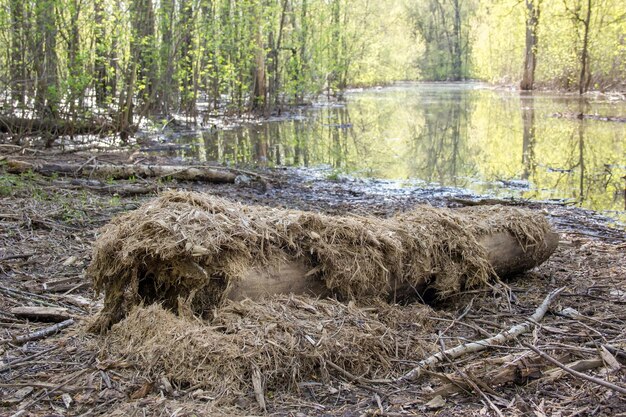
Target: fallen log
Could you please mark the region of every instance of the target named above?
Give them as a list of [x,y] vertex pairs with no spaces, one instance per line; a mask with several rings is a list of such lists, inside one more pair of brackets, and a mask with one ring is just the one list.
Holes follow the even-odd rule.
[[90,121],[79,121],[47,118],[41,119],[20,118],[16,117],[0,116],[0,132],[5,133],[28,135],[39,135],[44,133],[51,134],[55,136],[95,134],[100,134],[113,133],[119,130],[113,123],[105,122],[98,123]]
[[117,179],[122,179],[146,177],[157,177],[162,178],[167,177],[178,180],[201,181],[220,183],[233,183],[237,175],[232,172],[199,166],[148,165],[136,165],[92,164],[71,164],[65,163],[31,162],[10,158],[7,162],[7,171],[11,173],[22,173],[32,171],[49,176],[55,174],[64,174]]
[[559,240],[542,215],[526,210],[504,207],[477,207],[454,210],[424,206],[389,219],[359,216],[328,216],[316,213],[242,205],[212,196],[187,192],[169,192],[134,211],[118,217],[105,227],[95,244],[91,263],[86,273],[94,280],[94,289],[105,292],[104,309],[92,329],[101,332],[125,316],[133,305],[157,302],[174,311],[188,311],[201,316],[226,300],[259,299],[267,295],[292,293],[319,296],[331,295],[343,299],[385,298],[391,301],[419,299],[430,291],[441,297],[457,294],[464,289],[485,286],[493,279],[527,270],[544,262],[556,248]]

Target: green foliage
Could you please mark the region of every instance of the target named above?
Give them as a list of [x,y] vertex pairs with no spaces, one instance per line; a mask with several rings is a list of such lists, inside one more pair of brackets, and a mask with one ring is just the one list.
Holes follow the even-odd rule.
[[[552,88],[578,90],[584,40],[584,23],[587,7],[587,0],[564,0],[560,1],[536,1],[541,10],[538,28],[538,38],[536,79],[539,86]],[[491,82],[504,83],[517,83],[521,77],[524,50],[525,18],[526,8],[523,2],[515,0],[503,0],[496,2],[480,2],[473,34],[473,73],[477,77]],[[626,19],[622,0],[592,0],[591,5],[588,52],[589,56],[587,69],[591,75],[589,87],[597,90],[621,88],[626,77]]]
[[[0,0],[0,79],[5,92],[4,109],[25,109],[28,115],[82,119],[100,114],[122,124],[136,122],[136,116],[165,115],[177,112],[196,117],[199,110],[210,114],[254,110],[268,114],[284,105],[307,102],[319,93],[340,94],[347,86],[368,86],[408,79],[454,80],[476,78],[501,83],[517,83],[521,76],[525,46],[526,1],[504,0],[481,2],[474,0],[262,0],[187,0],[167,1],[145,0]],[[578,89],[582,72],[589,88],[621,88],[626,72],[626,17],[620,0],[565,0],[553,2],[532,0],[541,10],[539,21],[536,76],[539,86]],[[584,23],[590,5],[589,26]]]
[[470,61],[472,46],[470,35],[472,21],[476,7],[473,0],[452,0],[448,1],[434,0],[413,0],[408,7],[408,16],[414,27],[418,40],[423,44],[423,51],[417,59],[416,63],[420,70],[423,78],[431,80],[461,80],[470,77]]

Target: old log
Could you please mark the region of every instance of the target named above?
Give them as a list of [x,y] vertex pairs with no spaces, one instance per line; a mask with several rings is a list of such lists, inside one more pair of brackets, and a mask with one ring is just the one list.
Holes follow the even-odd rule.
[[277,294],[331,295],[344,300],[377,297],[394,301],[420,299],[432,295],[442,298],[457,294],[466,289],[486,286],[496,275],[501,277],[525,271],[544,262],[557,247],[558,238],[541,213],[506,207],[477,207],[455,210],[422,206],[387,219],[364,216],[329,216],[317,213],[240,204],[209,195],[185,192],[169,192],[133,211],[116,218],[103,230],[95,244],[91,263],[87,272],[94,282],[94,289],[105,292],[104,309],[93,330],[102,331],[125,316],[132,304],[157,302],[173,310],[183,309],[202,315],[225,300],[257,299]]
[[117,179],[122,179],[146,177],[167,177],[178,180],[201,181],[220,183],[233,183],[237,175],[233,172],[200,166],[147,165],[81,164],[56,163],[42,162],[29,162],[11,158],[7,163],[7,171],[13,173],[21,173],[32,171],[45,175],[64,174]]
[[114,124],[107,122],[98,123],[91,121],[79,121],[49,118],[39,119],[20,118],[16,117],[0,116],[0,132],[25,135],[37,135],[45,133],[55,136],[96,134],[103,134],[116,132],[119,130]]
[[[302,259],[296,259],[287,262],[283,262],[264,268],[255,267],[250,269],[241,279],[234,281],[225,294],[226,298],[236,301],[247,298],[256,299],[275,294],[302,294],[317,297],[324,297],[333,294],[316,275],[316,271],[307,267]],[[558,234],[551,232],[546,233],[542,244],[531,247],[524,248],[516,237],[509,233],[501,232],[485,235],[479,238],[478,242],[486,252],[488,260],[497,276],[504,278],[526,271],[546,261],[558,246]],[[391,276],[389,282],[392,291],[389,298],[394,301],[422,296],[428,287],[430,277],[425,276],[417,282],[408,282],[401,277]]]

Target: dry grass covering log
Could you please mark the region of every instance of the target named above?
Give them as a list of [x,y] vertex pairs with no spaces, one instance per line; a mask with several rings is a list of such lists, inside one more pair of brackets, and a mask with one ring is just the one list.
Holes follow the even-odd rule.
[[92,330],[103,331],[123,318],[135,304],[158,302],[175,311],[183,309],[201,317],[228,298],[234,286],[255,275],[253,271],[270,269],[296,261],[306,272],[300,277],[322,282],[328,291],[342,299],[361,299],[365,297],[400,298],[423,293],[429,287],[442,296],[452,295],[463,289],[486,285],[495,274],[486,249],[480,242],[485,236],[505,233],[519,250],[507,271],[531,267],[545,261],[557,245],[549,226],[542,215],[514,208],[493,207],[454,211],[424,206],[389,219],[359,216],[329,216],[316,213],[243,205],[208,195],[188,192],[169,192],[133,211],[118,217],[105,227],[95,244],[92,262],[88,269],[97,291],[105,291],[105,307]]
[[299,391],[298,383],[305,381],[330,382],[329,377],[334,371],[325,363],[330,362],[353,374],[372,379],[386,378],[406,368],[406,362],[424,356],[423,334],[430,330],[427,318],[434,313],[429,307],[416,304],[400,309],[382,302],[375,302],[365,308],[328,299],[320,300],[298,296],[275,296],[260,302],[249,300],[237,302],[229,301],[215,312],[215,317],[208,321],[189,320],[155,305],[135,308],[125,319],[113,326],[106,337],[103,353],[110,357],[124,358],[135,364],[150,378],[165,376],[171,381],[186,387],[192,386],[205,389],[211,397],[226,400],[253,393],[253,372],[259,370],[265,391]]

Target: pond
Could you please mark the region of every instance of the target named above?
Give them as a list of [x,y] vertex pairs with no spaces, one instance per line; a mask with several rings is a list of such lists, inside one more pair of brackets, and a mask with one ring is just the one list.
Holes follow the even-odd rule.
[[[431,185],[462,188],[477,194],[563,202],[599,211],[622,222],[626,221],[625,200],[626,176],[626,122],[609,119],[626,117],[626,102],[603,97],[580,100],[577,96],[540,93],[530,94],[489,88],[481,83],[401,83],[393,86],[348,92],[345,104],[322,104],[304,110],[294,119],[250,124],[223,130],[207,130],[177,138],[177,143],[189,145],[178,152],[180,156],[234,165],[326,167],[330,179],[346,174],[351,176],[399,180],[411,185]],[[575,116],[581,113],[589,115],[581,119]]]

